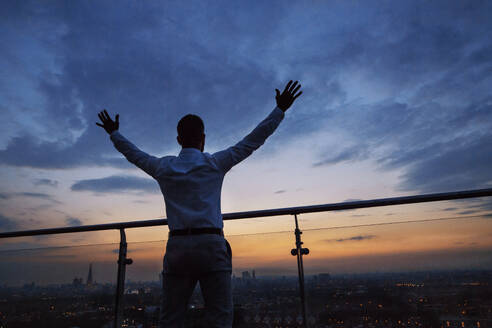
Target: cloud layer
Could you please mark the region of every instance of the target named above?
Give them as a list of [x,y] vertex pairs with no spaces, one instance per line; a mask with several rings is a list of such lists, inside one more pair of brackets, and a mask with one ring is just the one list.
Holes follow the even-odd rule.
[[0,231],[4,231],[15,230],[18,228],[18,224],[12,219],[1,214],[0,215]]
[[81,220],[77,218],[69,217],[65,219],[67,226],[79,226],[83,224]]
[[45,179],[35,179],[33,182],[34,185],[37,186],[44,186],[57,187],[58,185],[58,181],[44,178]]
[[[120,112],[122,133],[149,151],[162,153],[175,148],[175,125],[180,116],[195,111],[204,117],[213,148],[236,140],[274,105],[273,89],[289,77],[300,78],[306,90],[302,102],[287,127],[290,136],[328,128],[344,130],[338,148],[321,155],[315,167],[371,158],[379,160],[385,169],[404,167],[408,170],[402,181],[402,189],[427,191],[481,186],[492,179],[486,164],[490,161],[491,133],[490,81],[492,43],[487,36],[491,26],[486,13],[490,12],[490,3],[401,2],[397,5],[341,4],[258,4],[253,7],[242,4],[184,5],[170,3],[145,6],[124,1],[115,11],[109,4],[58,6],[56,2],[41,8],[36,1],[2,5],[4,14],[2,40],[10,45],[2,57],[2,67],[19,77],[15,81],[0,80],[4,108],[12,115],[7,124],[18,127],[2,138],[6,147],[0,151],[0,160],[3,164],[39,168],[66,168],[90,166],[130,167],[125,161],[107,156],[116,156],[104,131],[95,125],[97,111],[106,106],[112,114]],[[29,100],[22,100],[19,92],[29,93]],[[27,52],[28,47],[36,55],[34,60]]]
[[78,181],[71,186],[71,190],[79,192],[84,191],[89,191],[101,193],[119,193],[129,191],[137,191],[149,193],[154,193],[159,192],[158,184],[154,180],[132,176],[110,176],[105,178],[95,179],[87,179]]
[[354,242],[360,241],[373,239],[377,237],[376,235],[356,235],[358,236],[346,237],[347,238],[331,239],[325,241],[328,242],[345,242],[356,241]]

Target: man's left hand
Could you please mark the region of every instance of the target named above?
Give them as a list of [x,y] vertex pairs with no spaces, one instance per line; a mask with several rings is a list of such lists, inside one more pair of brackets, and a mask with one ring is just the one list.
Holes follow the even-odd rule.
[[97,123],[95,124],[103,128],[104,128],[107,133],[110,134],[115,131],[118,130],[119,126],[119,114],[116,114],[115,121],[112,120],[106,110],[105,109],[99,113],[98,116],[104,124]]

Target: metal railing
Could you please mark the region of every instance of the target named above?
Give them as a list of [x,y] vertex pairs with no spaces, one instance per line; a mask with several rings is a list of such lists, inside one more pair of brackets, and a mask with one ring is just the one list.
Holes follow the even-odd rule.
[[[223,220],[231,220],[288,215],[295,216],[295,248],[291,250],[291,254],[297,257],[300,297],[302,304],[303,325],[307,327],[304,287],[303,255],[309,254],[308,248],[302,248],[301,231],[298,224],[297,216],[301,214],[332,211],[410,204],[452,200],[456,200],[492,196],[492,188],[452,192],[418,195],[346,202],[306,206],[239,212],[223,214]],[[122,302],[124,287],[126,265],[132,264],[132,259],[127,258],[127,247],[125,229],[167,225],[167,219],[148,220],[91,225],[72,227],[63,227],[22,231],[0,232],[0,239],[7,238],[80,232],[110,230],[120,230],[120,244],[118,258],[118,265],[117,284],[115,296],[115,306],[114,327],[121,327]]]

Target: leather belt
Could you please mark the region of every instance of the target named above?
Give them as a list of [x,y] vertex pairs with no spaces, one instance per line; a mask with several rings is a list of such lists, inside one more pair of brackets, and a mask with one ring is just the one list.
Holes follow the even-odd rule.
[[224,236],[223,231],[222,229],[218,228],[190,228],[186,229],[182,229],[174,230],[169,232],[169,236],[176,236],[189,235],[210,234],[215,234],[219,235]]

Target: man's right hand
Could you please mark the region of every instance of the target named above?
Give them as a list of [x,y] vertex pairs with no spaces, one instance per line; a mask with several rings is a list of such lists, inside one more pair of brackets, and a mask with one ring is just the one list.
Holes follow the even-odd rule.
[[119,114],[116,115],[115,120],[115,121],[112,120],[106,110],[105,109],[98,114],[98,115],[100,119],[103,123],[103,125],[99,123],[96,122],[96,126],[97,125],[103,128],[104,128],[107,133],[110,134],[114,131],[118,130],[119,126]]
[[301,90],[296,96],[295,94],[299,89],[302,85],[297,85],[298,81],[295,81],[293,85],[291,79],[285,87],[285,88],[281,95],[279,89],[275,89],[276,93],[276,97],[277,105],[281,110],[285,112],[289,107],[293,104],[294,100],[302,94]]

